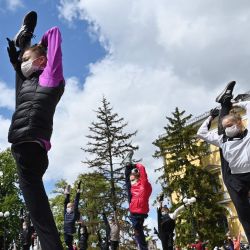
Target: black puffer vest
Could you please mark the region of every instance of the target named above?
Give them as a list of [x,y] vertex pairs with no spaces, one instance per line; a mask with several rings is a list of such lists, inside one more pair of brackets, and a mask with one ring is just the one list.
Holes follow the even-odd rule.
[[175,220],[174,220],[171,218],[170,218],[169,214],[165,214],[167,215],[162,215],[161,222],[161,224],[162,230],[161,230],[163,234],[167,234],[169,235],[173,233],[175,228]]
[[76,222],[79,218],[79,214],[78,211],[74,211],[70,213],[68,213],[66,212],[64,216],[64,233],[68,234],[72,234],[76,232],[75,225],[75,220]]
[[22,84],[17,94],[16,101],[16,109],[12,117],[12,120],[8,136],[8,141],[11,143],[18,143],[18,142],[34,140],[40,138],[49,141],[51,137],[53,128],[53,118],[57,104],[59,101],[64,91],[64,83],[60,83],[58,87],[43,87],[39,85],[39,74],[34,75],[32,78],[25,80]]

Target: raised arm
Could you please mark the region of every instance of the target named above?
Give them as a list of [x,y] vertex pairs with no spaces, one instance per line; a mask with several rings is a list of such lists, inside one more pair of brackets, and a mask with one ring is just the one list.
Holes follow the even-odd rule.
[[71,186],[69,185],[68,184],[65,188],[64,192],[65,196],[64,203],[64,215],[66,213],[67,205],[70,201],[70,192]]
[[139,171],[140,175],[140,180],[145,183],[146,182],[148,182],[147,174],[145,168],[142,164],[138,163],[137,162],[136,167]]
[[74,202],[74,208],[75,212],[78,212],[79,201],[80,199],[81,187],[81,183],[83,182],[79,181],[77,185],[77,191],[76,196]]
[[79,202],[80,198],[80,192],[77,192],[76,195],[74,202],[74,210],[76,211],[77,210],[78,211]]
[[246,110],[247,122],[248,122],[247,129],[250,130],[250,101],[244,101],[237,103],[233,104],[234,108],[236,105],[236,107],[240,107]]
[[209,128],[212,117],[210,115],[202,124],[198,131],[197,132],[197,136],[201,139],[205,141],[218,147],[220,147],[220,142],[221,136],[219,136],[217,132],[213,131],[209,131]]
[[182,211],[185,210],[186,206],[185,205],[181,205],[183,206],[178,207],[174,212],[169,214],[170,218],[174,220],[175,220]]
[[125,182],[127,191],[128,199],[129,204],[131,201],[132,196],[131,192],[131,188],[130,175],[132,170],[132,166],[131,165],[127,165],[125,168]]
[[64,205],[64,215],[66,213],[67,205],[70,201],[70,194],[68,193],[65,194]]
[[158,232],[156,233],[161,234],[161,229],[162,217],[161,208],[159,207],[157,207],[157,216],[158,228]]
[[59,85],[64,79],[63,77],[62,56],[61,44],[62,40],[60,31],[58,27],[54,27],[50,29],[43,35],[43,36],[40,43],[47,49],[47,63],[45,68],[43,72],[40,76],[39,81],[42,86],[49,87],[55,87]]

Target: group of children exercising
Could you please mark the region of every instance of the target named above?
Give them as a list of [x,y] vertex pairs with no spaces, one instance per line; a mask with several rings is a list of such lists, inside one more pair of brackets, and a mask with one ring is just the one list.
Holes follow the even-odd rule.
[[[43,183],[42,178],[48,166],[48,158],[47,154],[51,147],[50,141],[53,128],[53,119],[56,107],[64,91],[65,84],[63,74],[61,44],[62,40],[60,31],[58,27],[53,27],[44,34],[39,44],[31,46],[31,42],[37,21],[37,12],[31,11],[24,18],[21,28],[13,40],[8,39],[8,53],[16,74],[16,107],[12,119],[8,137],[10,143],[13,156],[16,162],[20,186],[32,222],[40,240],[42,249],[49,250],[62,250],[63,248],[53,217]],[[250,205],[248,199],[250,187],[250,135],[243,124],[242,119],[238,114],[231,112],[232,107],[237,106],[246,109],[249,118],[250,107],[249,102],[238,102],[233,99],[233,89],[236,82],[230,82],[225,89],[215,100],[222,105],[220,109],[212,110],[210,115],[201,126],[197,134],[202,139],[220,148],[222,169],[224,181],[246,233],[248,240],[250,240]],[[131,151],[124,162],[126,186],[127,190],[131,223],[133,228],[136,242],[140,250],[148,249],[143,229],[144,220],[148,217],[149,207],[149,199],[152,192],[152,187],[148,180],[145,168],[141,163],[133,163]],[[186,199],[186,203],[170,214],[167,207],[163,206],[161,197],[157,211],[158,219],[158,234],[164,249],[173,249],[173,234],[177,215],[187,206],[195,202],[195,198]],[[70,202],[70,191],[69,187],[65,190],[64,225],[64,238],[68,249],[72,249],[76,221],[79,221],[79,214],[78,207],[80,196],[80,182],[74,203]],[[105,213],[103,219],[105,223],[107,235],[104,243],[100,239],[102,249],[108,249],[110,244],[112,249],[118,249],[120,229],[116,213],[112,222],[108,222]],[[85,223],[80,220],[78,229],[80,249],[87,249],[88,232]],[[219,115],[218,131],[209,131],[212,120]]]

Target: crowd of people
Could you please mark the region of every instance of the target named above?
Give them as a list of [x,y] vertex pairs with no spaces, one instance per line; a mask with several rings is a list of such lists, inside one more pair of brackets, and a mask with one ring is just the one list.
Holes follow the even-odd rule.
[[[29,215],[21,218],[22,229],[21,238],[23,249],[29,249],[38,236],[42,250],[62,250],[63,248],[44,187],[42,178],[48,166],[48,152],[51,147],[50,141],[53,128],[53,119],[56,108],[64,91],[65,84],[63,74],[61,44],[62,40],[60,31],[58,27],[54,27],[45,32],[39,44],[31,46],[31,42],[37,21],[37,12],[31,11],[24,18],[21,28],[13,40],[8,39],[8,51],[10,59],[16,73],[16,106],[9,131],[8,140],[12,144],[11,150],[16,163],[20,186]],[[220,148],[221,166],[225,185],[234,204],[248,240],[250,240],[250,204],[248,199],[250,187],[250,134],[243,124],[242,119],[238,114],[232,111],[232,107],[240,107],[246,109],[248,118],[250,119],[250,102],[240,102],[233,99],[233,91],[235,84],[234,80],[228,84],[223,92],[215,100],[221,104],[221,108],[212,110],[210,115],[201,126],[197,133],[200,138]],[[144,230],[144,222],[149,212],[149,199],[152,192],[152,187],[148,179],[145,167],[140,163],[132,163],[133,152],[131,151],[123,162],[131,223],[138,249],[143,250],[150,249]],[[81,182],[79,182],[74,202],[70,202],[70,185],[65,188],[64,217],[64,240],[68,250],[77,249],[83,250],[88,248],[88,230],[85,222],[81,219],[78,206],[81,192]],[[174,250],[174,234],[176,218],[189,206],[196,202],[195,197],[183,199],[183,203],[175,211],[170,212],[168,207],[163,205],[163,195],[158,198],[159,205],[157,209],[158,227],[156,232],[162,244],[162,249]],[[102,218],[105,225],[105,238],[98,231],[98,246],[102,249],[119,249],[120,226],[117,214],[115,210],[113,216],[109,221],[104,211]],[[232,241],[228,240],[225,249],[239,249],[239,241]],[[211,122],[219,115],[218,131],[210,131]],[[198,250],[203,249],[205,243],[199,241],[188,246]],[[78,247],[76,246],[74,236],[77,232]]]

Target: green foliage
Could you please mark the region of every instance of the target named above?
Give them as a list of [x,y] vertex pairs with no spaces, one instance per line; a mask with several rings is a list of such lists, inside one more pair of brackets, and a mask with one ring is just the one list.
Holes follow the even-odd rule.
[[[217,192],[220,188],[219,179],[202,165],[202,158],[208,154],[208,149],[207,144],[199,142],[196,136],[197,128],[194,124],[189,124],[191,115],[185,116],[185,111],[181,111],[177,108],[172,114],[172,117],[167,117],[168,124],[165,128],[165,135],[156,140],[153,144],[160,149],[155,152],[154,157],[167,157],[165,164],[160,168],[156,170],[163,173],[160,180],[163,190],[166,195],[171,196],[174,191],[177,196],[177,202],[181,202],[184,197],[190,197],[195,196],[198,200],[190,209],[185,211],[177,220],[176,235],[176,244],[185,247],[187,243],[193,242],[197,236],[204,240],[210,240],[210,245],[215,246],[220,242],[225,233],[224,229],[220,222],[220,218],[224,217],[225,211],[218,203],[221,199],[221,195]],[[174,204],[173,209],[176,208]]]
[[[74,198],[76,194],[76,189],[77,185],[81,180],[81,193],[79,205],[79,209],[81,216],[85,223],[87,227],[90,234],[89,239],[89,250],[92,242],[97,242],[97,231],[100,230],[103,237],[104,237],[104,224],[102,220],[102,213],[105,212],[108,217],[113,214],[113,209],[109,202],[109,197],[110,187],[109,183],[103,175],[96,172],[79,175],[77,179],[74,183],[71,192],[71,201],[73,202]],[[64,195],[64,190],[67,184],[65,180],[61,180],[56,183],[56,187],[53,193],[56,194],[55,197],[51,198],[50,201],[57,226],[62,236],[62,242],[63,240],[63,224],[64,218],[63,213],[65,196]],[[121,222],[121,226],[125,231],[130,230],[130,225],[128,224],[123,216],[124,213],[124,209],[118,207],[117,210],[118,218]],[[75,239],[77,239],[77,235],[75,235]]]
[[20,191],[18,187],[18,179],[17,172],[14,160],[9,149],[6,150],[1,152],[0,153],[0,212],[10,211],[10,216],[6,218],[0,218],[0,249],[3,249],[1,245],[4,233],[4,228],[5,226],[7,239],[6,241],[8,246],[13,240],[17,240],[18,238],[20,227],[19,212],[23,204],[22,200],[20,198]]
[[50,203],[51,207],[54,217],[58,230],[60,233],[61,241],[64,242],[64,232],[63,228],[64,220],[64,213],[63,215],[64,209],[64,201],[65,197],[64,194],[64,190],[67,185],[67,184],[66,180],[62,179],[58,181],[57,181],[55,185],[55,189],[52,193],[56,194],[55,195],[54,197],[50,199]]

